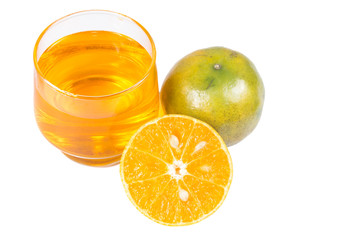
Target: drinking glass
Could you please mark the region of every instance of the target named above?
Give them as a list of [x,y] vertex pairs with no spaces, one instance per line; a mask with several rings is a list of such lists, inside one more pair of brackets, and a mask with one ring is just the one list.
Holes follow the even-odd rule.
[[156,55],[154,42],[146,29],[133,19],[118,13],[100,10],[92,10],[74,13],[55,21],[42,32],[35,45],[34,56],[35,75],[34,80],[34,99],[35,115],[38,126],[45,138],[72,160],[89,166],[110,166],[118,163],[125,145],[136,130],[146,122],[158,116],[159,106],[159,94],[155,61]]

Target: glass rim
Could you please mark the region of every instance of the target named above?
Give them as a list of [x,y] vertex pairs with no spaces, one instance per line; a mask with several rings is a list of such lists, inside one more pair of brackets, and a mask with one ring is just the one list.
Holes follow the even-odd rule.
[[[46,27],[41,33],[37,39],[34,49],[33,54],[33,58],[35,70],[41,77],[44,82],[49,86],[57,91],[69,96],[86,99],[90,99],[105,98],[123,94],[135,88],[141,84],[150,74],[152,70],[155,65],[156,57],[156,50],[154,42],[151,36],[147,30],[138,22],[132,18],[126,15],[114,11],[106,10],[95,9],[91,10],[84,10],[75,12],[64,16],[56,20]],[[38,64],[37,56],[37,51],[41,40],[48,30],[55,25],[61,21],[65,19],[74,15],[85,13],[92,13],[96,12],[119,15],[131,21],[141,28],[141,29],[146,35],[150,42],[152,51],[151,62],[146,72],[142,78],[138,80],[135,84],[128,88],[111,94],[95,96],[87,95],[75,94],[64,90],[58,87],[47,80],[43,74]]]

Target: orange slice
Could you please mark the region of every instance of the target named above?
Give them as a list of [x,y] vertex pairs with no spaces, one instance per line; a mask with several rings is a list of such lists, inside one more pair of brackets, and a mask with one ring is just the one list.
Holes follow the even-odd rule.
[[193,224],[202,220],[209,216],[219,208],[226,196],[232,180],[232,163],[230,155],[226,146],[219,134],[207,124],[194,118],[180,115],[167,115],[147,123],[136,132],[127,145],[122,156],[120,170],[122,180],[128,197],[141,213],[156,222],[166,225],[176,226]]

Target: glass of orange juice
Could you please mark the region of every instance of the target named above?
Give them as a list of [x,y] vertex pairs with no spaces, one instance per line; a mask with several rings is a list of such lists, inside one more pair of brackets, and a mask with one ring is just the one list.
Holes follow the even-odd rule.
[[156,55],[154,42],[146,29],[133,19],[118,13],[99,10],[91,10],[74,13],[55,21],[42,32],[35,45],[34,52],[35,78],[34,83],[34,100],[36,120],[39,128],[46,139],[71,159],[82,164],[93,166],[110,166],[118,163],[125,145],[136,130],[144,123],[158,116],[159,106],[159,94],[155,61]]

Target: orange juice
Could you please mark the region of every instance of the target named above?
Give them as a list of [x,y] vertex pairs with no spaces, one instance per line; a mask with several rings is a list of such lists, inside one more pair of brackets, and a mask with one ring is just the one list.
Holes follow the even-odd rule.
[[43,135],[53,144],[74,160],[88,165],[101,166],[116,164],[127,142],[135,131],[143,124],[158,115],[159,103],[156,67],[152,62],[152,58],[145,48],[133,39],[118,33],[106,31],[85,31],[72,34],[59,39],[45,50],[38,60],[38,66],[42,74],[35,72],[35,108],[36,120]]

